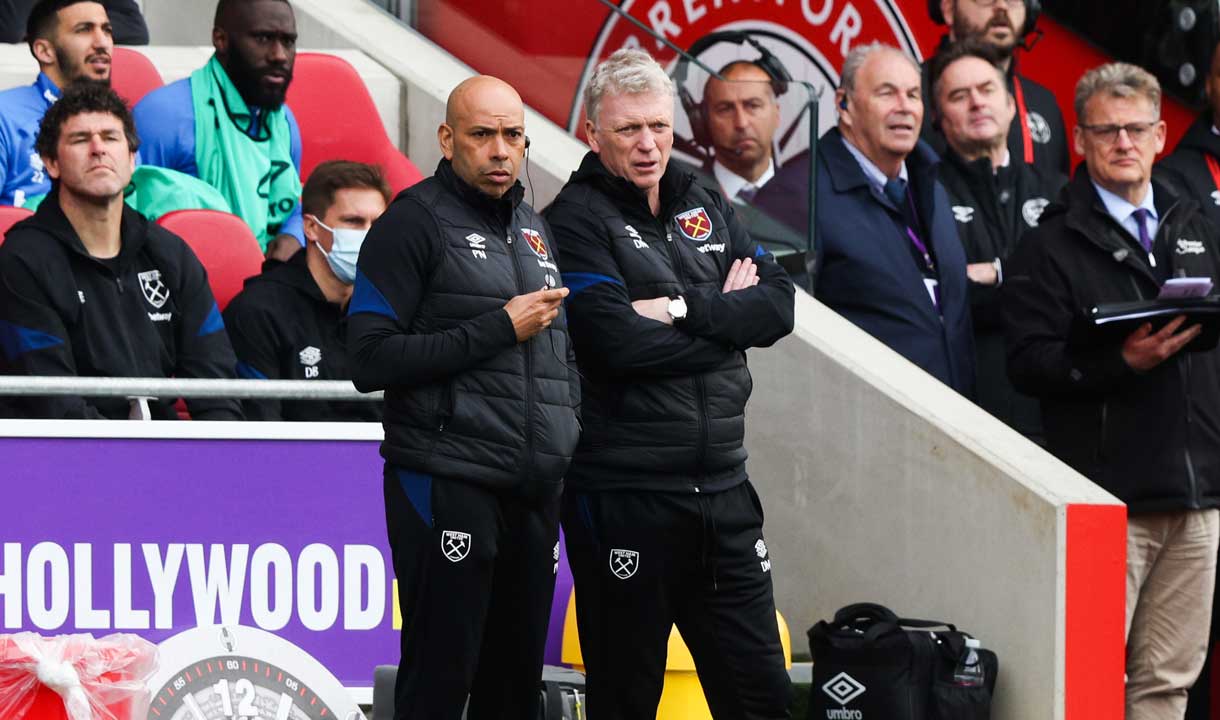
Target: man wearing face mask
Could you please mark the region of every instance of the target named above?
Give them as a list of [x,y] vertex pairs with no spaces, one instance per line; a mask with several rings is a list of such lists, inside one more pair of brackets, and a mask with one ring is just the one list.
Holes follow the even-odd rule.
[[395,718],[459,719],[466,705],[468,720],[537,717],[541,669],[558,559],[558,515],[563,479],[580,431],[576,415],[580,394],[569,346],[554,242],[546,223],[524,200],[524,188],[517,180],[527,147],[523,101],[513,87],[494,77],[477,76],[460,83],[450,95],[437,137],[444,157],[433,176],[401,193],[372,228],[361,250],[348,320],[353,379],[360,391],[385,390],[384,490],[387,526],[403,619],[402,652],[396,686]]
[[232,208],[251,228],[268,257],[284,261],[305,245],[300,201],[301,140],[299,126],[284,100],[293,75],[297,32],[292,8],[286,0],[219,0],[211,39],[216,52],[209,62],[187,78],[150,92],[133,111],[143,141],[141,162],[196,176],[217,188]]
[[[303,189],[304,232],[308,242],[304,251],[252,278],[227,307],[223,317],[237,356],[239,376],[258,379],[335,380],[352,378],[345,339],[346,323],[343,316],[351,296],[359,251],[369,227],[384,212],[392,194],[378,167],[353,162],[331,161],[317,166]],[[380,403],[254,400],[245,402],[246,418],[256,420],[323,421],[381,421]]]

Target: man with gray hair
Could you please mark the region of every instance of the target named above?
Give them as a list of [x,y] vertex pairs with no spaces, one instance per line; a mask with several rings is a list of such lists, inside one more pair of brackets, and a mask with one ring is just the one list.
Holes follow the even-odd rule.
[[600,720],[654,718],[661,693],[669,633],[676,623],[692,655],[714,718],[787,718],[791,692],[778,631],[771,582],[772,559],[762,535],[763,512],[745,471],[744,417],[751,386],[744,350],[773,344],[793,329],[794,286],[771,255],[747,236],[727,199],[669,160],[673,140],[674,85],[645,51],[622,49],[597,67],[586,89],[586,132],[591,149],[547,213],[562,259],[569,325],[581,372],[584,431],[565,479],[562,519],[575,582],[578,626],[587,676],[590,717]]
[[1127,656],[1126,720],[1183,718],[1187,694],[1203,664],[1211,612],[1220,518],[1220,351],[1189,346],[1201,331],[1180,315],[1161,327],[1145,322],[1121,340],[1102,343],[1073,331],[1082,307],[1156,298],[1170,277],[1220,279],[1220,252],[1215,228],[1194,201],[1151,178],[1154,157],[1164,148],[1166,125],[1160,118],[1161,87],[1152,75],[1133,65],[1114,63],[1090,71],[1077,83],[1075,147],[1086,158],[1056,205],[1052,204],[1018,247],[1001,288],[1010,376],[1019,390],[1039,396],[1049,450],[1128,504],[1126,599]]
[[839,125],[824,134],[817,146],[817,237],[816,296],[828,306],[961,394],[971,396],[974,388],[974,344],[967,288],[966,260],[945,190],[937,179],[938,156],[918,136],[923,113],[920,70],[910,58],[894,47],[874,43],[853,48],[846,59],[836,100],[839,111]]

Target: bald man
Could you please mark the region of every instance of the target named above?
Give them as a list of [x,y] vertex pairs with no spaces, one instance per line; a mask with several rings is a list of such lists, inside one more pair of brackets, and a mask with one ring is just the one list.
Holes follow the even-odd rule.
[[348,344],[353,354],[353,380],[361,391],[385,390],[384,489],[387,523],[404,622],[394,718],[458,719],[469,695],[468,718],[537,718],[538,689],[558,555],[558,502],[563,479],[578,437],[579,384],[574,375],[562,301],[569,291],[562,287],[550,231],[541,217],[524,201],[518,174],[527,147],[522,100],[512,87],[496,78],[469,78],[452,91],[437,137],[444,157],[433,176],[402,193],[372,227],[361,249],[349,312]]
[[724,81],[712,76],[706,84],[703,99],[708,136],[715,150],[711,170],[727,198],[750,202],[759,189],[776,174],[773,156],[774,138],[780,122],[780,110],[772,78],[754,62],[734,61],[720,71]]

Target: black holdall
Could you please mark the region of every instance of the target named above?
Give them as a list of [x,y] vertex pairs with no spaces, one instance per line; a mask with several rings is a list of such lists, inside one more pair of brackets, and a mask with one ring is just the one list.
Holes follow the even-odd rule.
[[[958,631],[954,625],[945,622],[901,618],[884,606],[864,602],[841,608],[830,622],[820,621],[807,632],[813,661],[808,720],[988,720],[999,663],[994,652],[975,646],[976,664],[967,664],[971,645],[978,646],[969,634]],[[983,678],[976,678],[980,668]]]

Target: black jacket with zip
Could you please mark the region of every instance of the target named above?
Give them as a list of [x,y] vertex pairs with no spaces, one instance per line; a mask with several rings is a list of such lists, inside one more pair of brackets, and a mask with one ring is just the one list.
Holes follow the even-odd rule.
[[[567,304],[573,340],[583,376],[583,433],[567,478],[572,486],[581,490],[634,489],[713,493],[745,481],[744,417],[752,386],[744,351],[750,347],[769,346],[793,330],[794,285],[773,257],[748,237],[724,196],[697,183],[693,174],[671,162],[660,183],[660,212],[653,216],[644,193],[625,180],[611,175],[595,153],[588,153],[546,214],[561,249],[565,282],[571,291]],[[630,303],[639,300],[682,295],[687,302],[687,317],[672,326],[639,315]],[[759,285],[727,294],[720,292],[734,259],[751,258],[758,265]]]
[[1156,170],[1164,180],[1171,183],[1180,193],[1189,195],[1199,204],[1205,214],[1216,226],[1220,228],[1220,186],[1208,167],[1208,156],[1220,162],[1220,136],[1213,132],[1213,122],[1211,111],[1206,111],[1194,122],[1179,141],[1173,152],[1158,163]]
[[[1014,162],[994,170],[989,158],[967,161],[950,148],[939,166],[939,179],[947,191],[968,264],[1000,261],[1000,278],[1002,282],[1008,260],[1023,234],[1035,227],[1044,208],[1058,196],[1067,180],[1061,174],[1044,172],[1037,165]],[[999,286],[969,282],[968,286],[975,340],[976,364],[976,397],[979,405],[1023,434],[1036,439],[1042,435],[1040,413],[1037,401],[1016,392],[1007,377],[1003,328],[1000,316]]]
[[[236,361],[202,265],[184,241],[125,206],[121,226],[121,251],[114,259],[100,260],[89,255],[61,208],[53,191],[33,216],[10,228],[0,252],[0,361],[8,374],[58,376],[184,378],[234,378]],[[6,412],[24,417],[127,419],[130,402],[121,398],[48,397],[10,400]],[[238,401],[197,399],[186,402],[193,419],[241,420]],[[157,419],[177,418],[172,399],[150,402],[151,415]]]
[[[346,380],[351,378],[350,362],[346,344],[346,308],[327,300],[308,267],[307,249],[293,255],[288,261],[271,265],[265,271],[246,280],[242,291],[230,301],[223,313],[228,333],[238,358],[237,372],[243,379]],[[381,402],[257,399],[242,402],[247,419],[266,421],[329,421],[380,422],[382,418]]]
[[542,501],[557,499],[579,433],[578,418],[580,387],[575,377],[563,312],[547,329],[520,344],[505,305],[514,296],[561,285],[553,240],[542,218],[524,201],[520,183],[496,200],[460,180],[447,160],[441,160],[435,175],[402,192],[372,227],[361,248],[348,317],[348,347],[354,384],[362,391],[385,389],[383,456],[392,464],[414,471]]
[[1122,358],[1120,342],[1099,346],[1073,341],[1073,325],[1084,309],[1095,304],[1153,299],[1166,278],[1182,275],[1220,280],[1220,252],[1216,230],[1192,199],[1177,196],[1167,185],[1153,181],[1154,202],[1160,217],[1151,261],[1136,240],[1107,212],[1082,163],[1064,195],[1066,205],[1054,203],[1044,211],[1038,227],[1027,234],[1009,263],[1001,295],[1008,351],[1009,375],[1018,389],[1040,397],[1049,450],[1126,503],[1132,513],[1220,507],[1220,351],[1181,352],[1147,372],[1135,373]]

